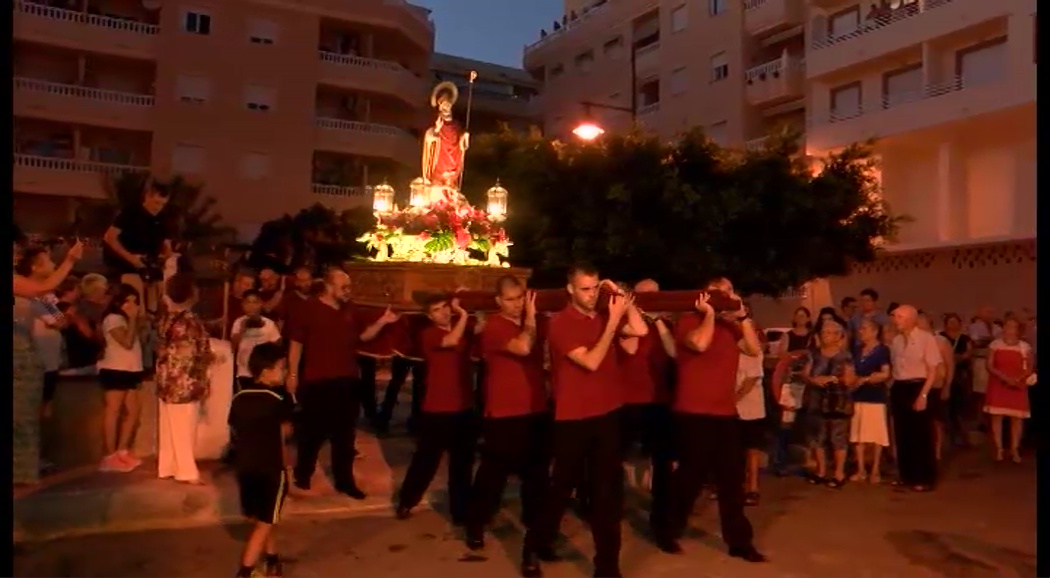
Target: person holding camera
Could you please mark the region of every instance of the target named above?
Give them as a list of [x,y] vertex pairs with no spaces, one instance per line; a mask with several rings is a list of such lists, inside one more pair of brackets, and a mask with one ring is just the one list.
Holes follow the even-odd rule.
[[170,199],[169,192],[151,182],[143,193],[141,204],[123,208],[104,235],[103,258],[112,275],[118,278],[120,283],[132,286],[143,296],[143,303],[149,313],[156,312],[160,299],[162,284],[164,259],[171,251],[171,240],[174,236],[173,221],[170,217],[170,212],[165,210]]

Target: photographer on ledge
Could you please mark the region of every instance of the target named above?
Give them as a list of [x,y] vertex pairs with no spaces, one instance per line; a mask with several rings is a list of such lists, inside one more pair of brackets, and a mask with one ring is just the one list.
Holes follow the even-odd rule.
[[137,289],[148,312],[156,313],[161,296],[164,259],[172,251],[171,244],[173,220],[166,208],[170,199],[169,191],[151,180],[144,189],[141,204],[123,208],[104,235],[103,258],[113,277]]

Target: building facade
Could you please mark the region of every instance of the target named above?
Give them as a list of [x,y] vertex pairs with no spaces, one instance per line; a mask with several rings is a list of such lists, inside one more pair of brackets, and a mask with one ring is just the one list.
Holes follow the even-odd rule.
[[428,11],[399,0],[14,0],[14,183],[16,215],[28,230],[47,228],[46,220],[61,216],[68,221],[77,203],[105,199],[104,179],[125,171],[149,171],[161,178],[177,174],[203,183],[207,194],[218,199],[217,211],[249,237],[260,223],[319,201],[341,209],[365,202],[364,186],[418,166],[420,130],[425,126],[434,30]]
[[[627,129],[633,115],[599,106],[633,107],[638,124],[667,138],[691,126],[703,126],[714,140],[730,146],[758,145],[763,136],[785,124],[805,130],[807,152],[818,156],[875,137],[884,197],[894,212],[911,218],[880,260],[813,292],[834,300],[869,286],[881,287],[890,300],[912,300],[936,309],[930,302],[947,298],[952,309],[965,312],[985,303],[1005,309],[1034,305],[1036,41],[1037,19],[1035,0],[739,0],[566,0],[565,17],[524,50],[525,67],[542,83],[536,102],[548,134],[565,139],[584,116],[587,101],[600,105],[589,110],[607,130]],[[1003,282],[1004,271],[1015,281]]]

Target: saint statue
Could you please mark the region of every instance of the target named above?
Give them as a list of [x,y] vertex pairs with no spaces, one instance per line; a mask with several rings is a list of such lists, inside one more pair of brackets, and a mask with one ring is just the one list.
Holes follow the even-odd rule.
[[446,195],[453,191],[458,192],[459,181],[463,168],[465,153],[469,145],[469,135],[452,116],[452,109],[458,98],[458,90],[455,84],[446,81],[438,84],[432,91],[430,103],[438,112],[434,125],[427,129],[424,139],[422,166],[422,177],[433,187],[439,187],[453,190],[446,191]]

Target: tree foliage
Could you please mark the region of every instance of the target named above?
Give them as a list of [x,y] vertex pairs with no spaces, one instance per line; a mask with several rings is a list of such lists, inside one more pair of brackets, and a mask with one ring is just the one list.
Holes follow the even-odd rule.
[[248,264],[254,268],[274,267],[280,270],[287,270],[291,267],[305,265],[316,268],[366,256],[367,248],[356,240],[359,236],[371,229],[375,221],[369,207],[360,207],[338,212],[319,203],[291,215],[286,215],[264,223],[252,244]]
[[524,135],[508,131],[476,137],[467,158],[464,192],[481,207],[484,193],[498,178],[511,195],[507,231],[513,242],[511,262],[534,270],[534,280],[547,284],[561,284],[563,271],[578,260],[594,264],[608,277],[626,280],[652,277],[666,288],[694,288],[713,275],[728,275],[741,291],[776,295],[814,278],[846,273],[851,262],[873,260],[880,240],[891,239],[903,218],[894,215],[880,198],[871,144],[855,145],[823,159],[809,159],[800,153],[798,134],[771,136],[764,149],[745,152],[721,148],[705,137],[701,130],[692,130],[670,144],[645,134],[609,135],[590,143],[549,141],[536,132]]

